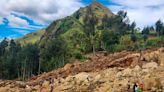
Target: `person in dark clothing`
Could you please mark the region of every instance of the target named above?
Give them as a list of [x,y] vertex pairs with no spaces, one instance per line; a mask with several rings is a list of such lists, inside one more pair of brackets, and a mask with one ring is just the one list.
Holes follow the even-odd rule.
[[42,86],[42,81],[39,82],[40,87],[40,91],[38,92],[42,92],[43,87]]
[[136,92],[137,88],[138,87],[136,83],[134,83],[133,88],[133,92]]
[[127,88],[127,92],[130,92],[130,81],[128,81]]
[[53,92],[54,86],[54,82],[53,78],[50,78],[50,86],[51,88],[50,92]]

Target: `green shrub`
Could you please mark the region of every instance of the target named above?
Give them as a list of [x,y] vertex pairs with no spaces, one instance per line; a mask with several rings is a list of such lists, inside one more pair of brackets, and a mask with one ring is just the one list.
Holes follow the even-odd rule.
[[114,51],[119,52],[123,50],[125,50],[124,46],[119,44],[115,45],[114,46]]
[[129,49],[128,48],[133,46],[133,42],[131,41],[131,37],[128,35],[124,35],[126,36],[122,36],[120,39],[120,45],[122,45],[125,49]]
[[125,50],[124,46],[119,44],[115,44],[115,45],[108,46],[107,49],[108,52],[113,52],[111,53],[115,52],[119,52],[123,50]]
[[74,54],[75,58],[78,59],[82,59],[83,58],[82,54],[78,51],[77,50]]
[[147,42],[146,46],[150,47],[153,46],[157,46],[159,39],[157,38],[155,39],[151,39],[147,40]]

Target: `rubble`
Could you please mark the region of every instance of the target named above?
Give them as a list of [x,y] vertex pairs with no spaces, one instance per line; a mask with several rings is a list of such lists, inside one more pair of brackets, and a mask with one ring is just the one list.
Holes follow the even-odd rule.
[[99,53],[98,52],[96,56],[91,56],[90,59],[83,63],[77,62],[76,62],[72,64],[68,64],[63,68],[46,73],[43,74],[30,79],[26,82],[10,81],[0,81],[0,92],[39,92],[37,91],[46,92],[50,92],[51,87],[50,78],[53,79],[54,83],[52,84],[54,88],[53,91],[56,92],[126,92],[127,90],[127,85],[129,81],[131,89],[132,91],[133,84],[135,81],[138,85],[142,83],[144,86],[144,92],[164,92],[164,48],[160,48],[160,49],[144,51],[140,52],[125,52],[127,51],[106,55],[102,54],[104,53]]

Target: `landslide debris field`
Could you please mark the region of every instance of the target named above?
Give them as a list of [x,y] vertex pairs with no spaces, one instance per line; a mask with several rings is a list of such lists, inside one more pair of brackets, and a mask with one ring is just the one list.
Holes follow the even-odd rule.
[[[0,92],[49,92],[51,91],[53,85],[53,92],[127,92],[127,88],[128,80],[131,86],[131,90],[134,82],[140,83],[144,84],[144,92],[164,92],[164,48],[160,48],[158,49],[153,49],[147,50],[140,52],[131,52],[125,51],[112,54],[107,54],[103,52],[97,52],[95,56],[92,55],[88,55],[89,59],[84,62],[83,63],[77,60],[74,63],[65,65],[63,68],[46,73],[44,73],[38,76],[33,77],[27,81],[25,82],[4,80],[6,81],[0,81]],[[49,82],[52,81],[53,79],[53,82]]]

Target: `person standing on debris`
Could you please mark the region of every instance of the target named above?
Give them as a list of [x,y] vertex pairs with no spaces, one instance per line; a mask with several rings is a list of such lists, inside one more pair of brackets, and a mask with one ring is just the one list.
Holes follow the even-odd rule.
[[53,78],[50,78],[50,89],[51,87],[50,92],[53,92],[54,86],[54,82]]
[[144,84],[143,83],[139,83],[141,84],[139,85],[141,90],[144,90]]
[[128,81],[127,88],[127,92],[130,92],[130,81]]
[[40,87],[40,91],[38,92],[42,92],[43,87],[42,86],[42,82],[40,81],[39,83]]
[[136,83],[134,83],[133,88],[133,92],[137,92],[138,87]]

